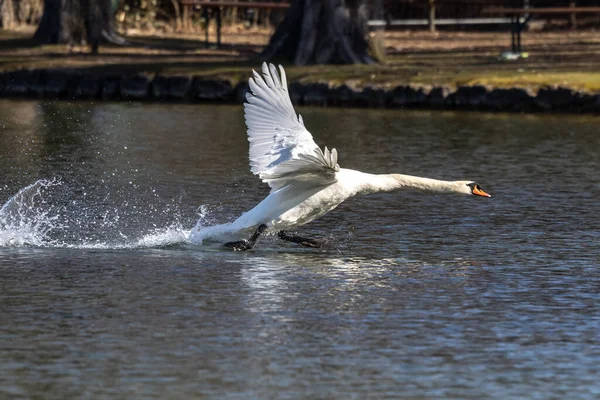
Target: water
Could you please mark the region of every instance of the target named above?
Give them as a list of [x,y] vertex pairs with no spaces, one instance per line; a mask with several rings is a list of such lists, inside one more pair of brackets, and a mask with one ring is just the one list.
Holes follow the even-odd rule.
[[269,189],[249,173],[241,107],[219,106],[108,104],[0,101],[0,379],[0,398],[473,398],[594,399],[600,397],[600,283],[598,238],[600,141],[598,117],[323,109],[302,109],[303,118],[319,144],[338,148],[341,166],[372,172],[396,172],[446,179],[474,179],[493,195],[492,199],[396,192],[353,199],[298,232],[330,239],[325,249],[303,249],[267,236],[250,252],[238,253],[188,243],[185,236],[197,221],[206,226],[230,221],[265,197]]

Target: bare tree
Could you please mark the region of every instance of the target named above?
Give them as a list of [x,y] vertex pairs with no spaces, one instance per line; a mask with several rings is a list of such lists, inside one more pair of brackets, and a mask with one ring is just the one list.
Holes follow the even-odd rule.
[[111,8],[111,0],[44,0],[44,12],[34,38],[41,43],[51,44],[62,43],[72,44],[85,43],[90,44],[93,53],[97,53],[100,42],[107,42],[117,44],[125,44],[125,39],[114,31],[113,22],[113,14]]
[[0,0],[0,27],[6,29],[12,28],[15,23],[15,9],[14,5],[13,0]]
[[340,64],[373,63],[373,59],[369,54],[367,0],[293,0],[285,18],[276,30],[262,56],[265,60],[278,59],[292,60],[296,65],[317,64]]
[[39,23],[42,14],[43,6],[43,0],[0,0],[0,27],[4,29],[11,29],[18,25],[26,24],[35,25]]

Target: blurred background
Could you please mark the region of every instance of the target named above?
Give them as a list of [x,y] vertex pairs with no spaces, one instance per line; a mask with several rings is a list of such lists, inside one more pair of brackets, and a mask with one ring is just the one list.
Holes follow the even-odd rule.
[[[50,98],[71,98],[75,97],[212,101],[241,101],[248,87],[241,87],[249,69],[266,60],[286,64],[290,81],[293,100],[301,104],[340,105],[352,97],[345,105],[454,107],[509,109],[518,102],[517,110],[563,110],[592,111],[600,109],[600,73],[596,71],[600,61],[600,0],[533,1],[529,0],[351,0],[334,1],[289,0],[0,0],[0,95],[6,97],[23,95]],[[455,92],[461,99],[447,98]]]

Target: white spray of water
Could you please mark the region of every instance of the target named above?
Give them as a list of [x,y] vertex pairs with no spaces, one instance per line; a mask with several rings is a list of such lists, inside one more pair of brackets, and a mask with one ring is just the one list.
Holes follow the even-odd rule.
[[240,234],[237,229],[231,229],[232,223],[216,224],[209,217],[209,209],[205,206],[201,206],[198,211],[200,217],[195,225],[188,234],[188,242],[195,245],[201,245],[210,242],[223,242],[233,240],[236,234]]
[[189,230],[185,230],[179,225],[174,225],[164,228],[160,228],[155,230],[136,239],[127,239],[119,241],[95,242],[86,242],[74,244],[62,243],[57,247],[84,249],[133,249],[156,248],[160,248],[184,244],[188,243]]
[[[156,227],[152,230],[133,238],[122,233],[119,226],[121,220],[118,210],[115,209],[111,218],[106,218],[103,228],[109,227],[113,233],[110,237],[101,240],[91,238],[74,236],[72,229],[77,228],[85,222],[85,216],[79,215],[80,210],[68,210],[65,206],[53,205],[48,194],[50,188],[62,185],[61,180],[40,180],[22,189],[5,203],[0,209],[0,247],[23,247],[27,246],[44,247],[111,249],[157,248],[190,243],[202,243],[190,240],[192,231],[184,228],[180,222],[174,222],[165,227]],[[209,211],[207,207],[203,206],[198,209],[199,219],[195,229],[207,224]]]
[[47,188],[60,185],[60,180],[40,180],[22,189],[5,203],[0,210],[0,247],[45,246],[52,246],[56,244],[54,240],[50,239],[49,234],[53,229],[60,228],[56,211],[51,205],[44,204],[43,193]]

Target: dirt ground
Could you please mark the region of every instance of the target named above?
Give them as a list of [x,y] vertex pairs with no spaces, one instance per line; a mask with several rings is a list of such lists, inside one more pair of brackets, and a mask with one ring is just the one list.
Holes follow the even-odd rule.
[[[501,60],[500,54],[510,49],[510,35],[508,29],[495,32],[439,32],[434,34],[424,31],[392,31],[385,34],[387,57],[385,64],[369,66],[329,66],[287,67],[291,80],[327,82],[334,85],[344,82],[359,86],[370,85],[387,86],[401,84],[446,85],[450,86],[480,84],[502,87],[514,86],[533,88],[544,86],[561,86],[592,92],[600,92],[600,32],[589,31],[523,32],[523,49],[529,54],[529,58],[510,61]],[[211,43],[206,48],[203,31],[193,34],[168,34],[154,35],[143,32],[127,32],[132,45],[124,47],[103,46],[98,56],[91,56],[85,46],[68,47],[63,45],[37,46],[30,38],[34,30],[29,28],[13,31],[0,31],[0,70],[7,71],[24,68],[74,68],[96,72],[183,74],[224,77],[234,81],[247,76],[249,67],[256,67],[259,63],[259,54],[268,41],[272,30],[235,26],[224,28],[222,48],[216,49],[214,30],[209,32]]]

